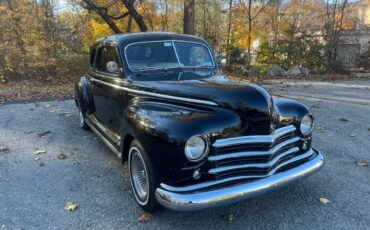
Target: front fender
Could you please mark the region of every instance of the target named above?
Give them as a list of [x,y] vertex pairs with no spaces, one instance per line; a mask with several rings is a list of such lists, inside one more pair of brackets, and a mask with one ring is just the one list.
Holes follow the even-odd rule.
[[276,111],[280,117],[289,117],[293,118],[293,119],[292,123],[298,126],[299,126],[300,123],[303,117],[308,114],[312,114],[312,113],[308,107],[304,104],[298,101],[291,99],[273,96],[273,101],[275,113]]
[[[240,129],[241,125],[241,119],[237,114],[230,110],[214,107],[197,106],[186,104],[180,104],[144,98],[133,98],[125,109],[123,122],[126,132],[131,132],[143,145],[147,151],[151,160],[157,171],[157,176],[162,179],[160,181],[169,183],[174,181],[178,182],[179,178],[185,180],[192,176],[192,171],[183,169],[194,166],[194,163],[187,160],[184,154],[184,148],[185,144],[189,138],[195,135],[203,135],[210,139],[218,135],[224,135],[231,130]],[[198,165],[205,162],[199,162]]]

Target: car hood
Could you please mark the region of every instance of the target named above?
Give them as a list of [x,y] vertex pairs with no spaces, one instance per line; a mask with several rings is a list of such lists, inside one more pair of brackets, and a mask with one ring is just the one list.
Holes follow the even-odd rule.
[[[219,72],[195,71],[193,72],[154,73],[146,74],[139,74],[135,76],[131,76],[132,82],[130,88],[137,90],[164,95],[212,102],[221,107],[233,110],[239,114],[245,125],[252,134],[268,134],[271,130],[272,112],[273,114],[272,98],[266,90],[254,84],[232,80]],[[253,125],[253,130],[249,129]]]

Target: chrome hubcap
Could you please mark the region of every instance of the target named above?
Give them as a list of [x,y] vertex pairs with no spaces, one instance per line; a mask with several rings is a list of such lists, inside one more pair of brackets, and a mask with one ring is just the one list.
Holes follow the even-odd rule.
[[80,126],[83,126],[84,124],[84,117],[82,112],[80,110],[79,114],[80,120]]
[[144,201],[147,199],[148,193],[148,181],[147,174],[143,160],[139,152],[136,148],[132,148],[134,149],[131,149],[131,160],[130,164],[131,178],[133,186],[140,200]]

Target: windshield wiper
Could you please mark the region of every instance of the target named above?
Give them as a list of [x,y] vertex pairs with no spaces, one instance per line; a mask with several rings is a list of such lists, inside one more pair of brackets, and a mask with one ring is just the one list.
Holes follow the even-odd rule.
[[200,65],[198,66],[194,66],[189,68],[199,69],[202,68],[212,68],[215,66],[209,65]]

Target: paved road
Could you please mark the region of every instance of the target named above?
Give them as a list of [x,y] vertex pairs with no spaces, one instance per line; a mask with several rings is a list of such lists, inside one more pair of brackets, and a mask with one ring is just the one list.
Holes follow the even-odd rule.
[[[316,125],[324,129],[314,133],[314,146],[323,152],[327,160],[321,172],[298,184],[242,203],[200,212],[188,213],[179,213],[166,210],[155,214],[149,223],[139,223],[137,218],[144,213],[135,203],[128,179],[127,164],[122,165],[110,151],[92,133],[81,130],[78,126],[78,117],[72,100],[21,104],[12,104],[0,106],[0,145],[9,147],[9,151],[0,153],[0,229],[164,229],[195,229],[206,228],[223,229],[227,228],[248,229],[370,229],[370,167],[359,167],[354,163],[358,160],[370,161],[370,81],[325,83],[319,82],[286,81],[282,82],[276,81],[265,86],[274,93],[300,99],[311,106],[316,117]],[[67,201],[76,201],[80,206],[73,212],[67,212],[62,209]],[[234,214],[235,220],[228,223],[221,217],[225,214]],[[321,196],[331,201],[326,206],[319,202]],[[35,148],[45,149],[47,153],[35,155]],[[50,131],[45,137],[38,137],[37,132]],[[61,161],[56,157],[63,152],[67,158]],[[340,121],[343,116],[348,122]]]

